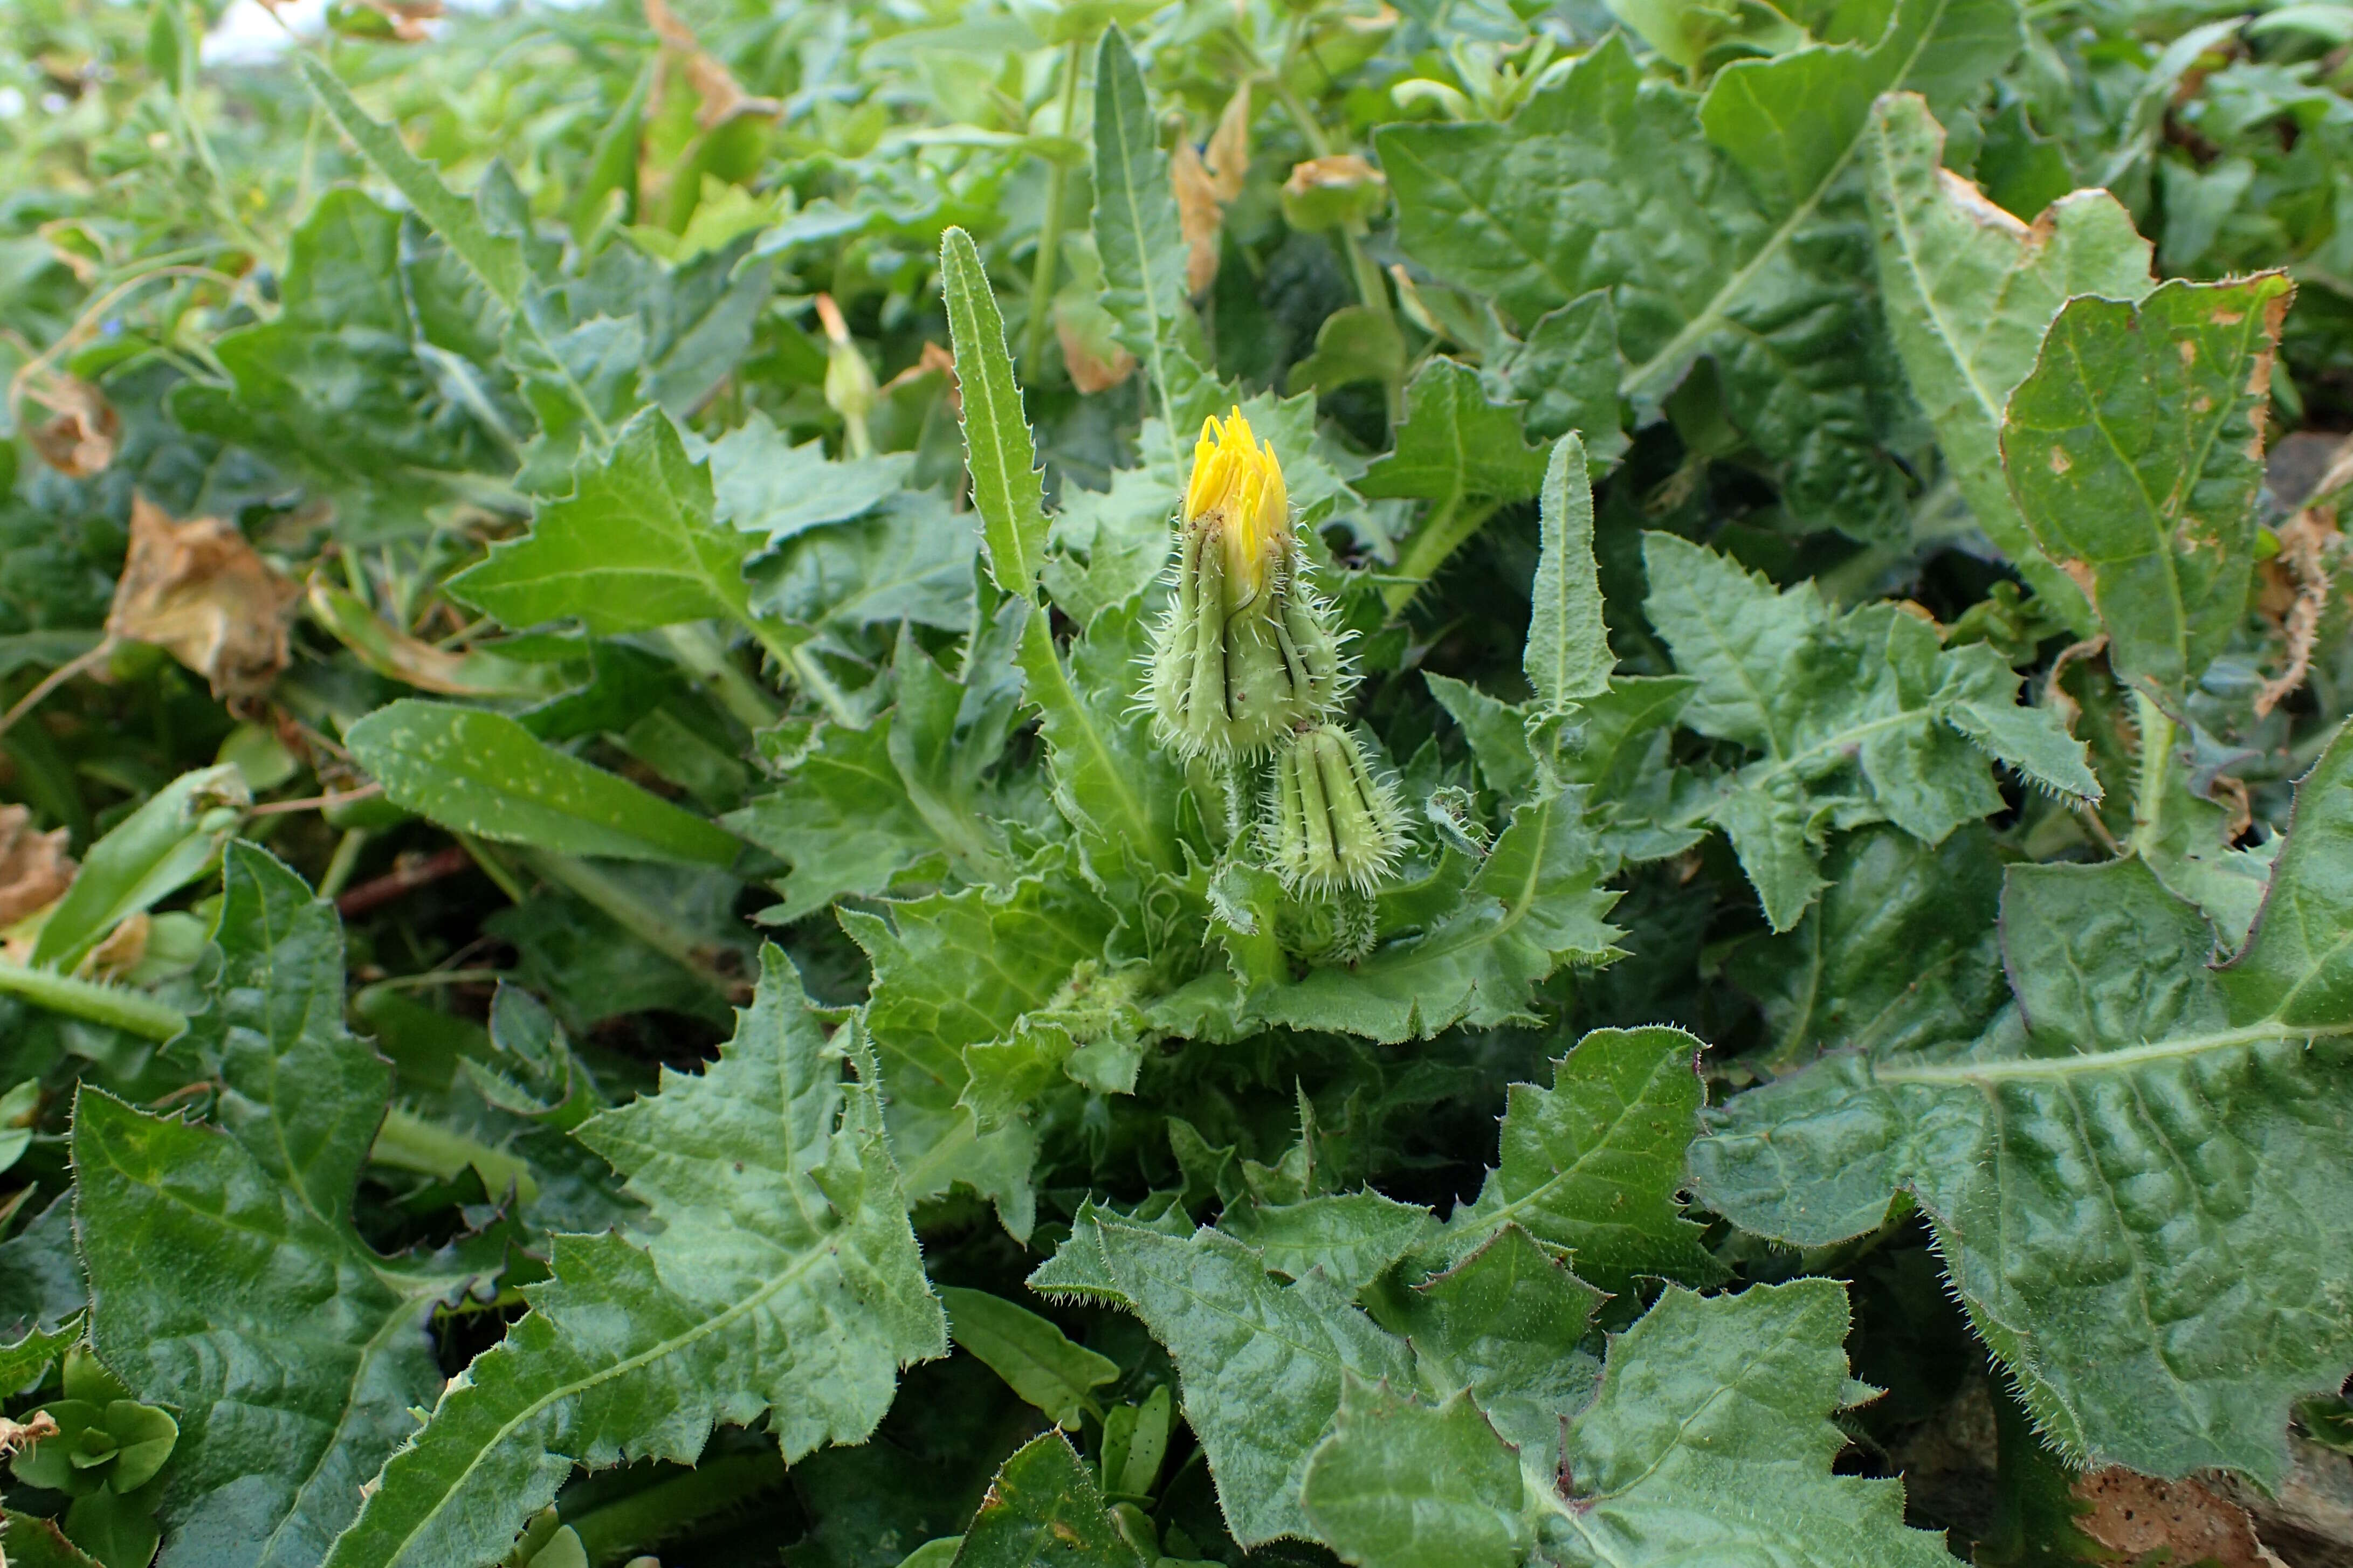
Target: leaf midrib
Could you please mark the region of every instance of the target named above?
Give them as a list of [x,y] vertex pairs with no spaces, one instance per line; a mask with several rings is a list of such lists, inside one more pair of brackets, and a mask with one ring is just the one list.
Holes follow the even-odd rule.
[[2187,1060],[2215,1052],[2279,1041],[2313,1040],[2353,1035],[2353,1021],[2327,1025],[2292,1026],[2274,1017],[2224,1030],[2174,1037],[2109,1050],[2045,1058],[2019,1058],[1992,1062],[1964,1061],[1892,1068],[1871,1068],[1871,1078],[1875,1084],[1968,1085],[1985,1089],[2003,1082],[2060,1081],[2168,1061]]

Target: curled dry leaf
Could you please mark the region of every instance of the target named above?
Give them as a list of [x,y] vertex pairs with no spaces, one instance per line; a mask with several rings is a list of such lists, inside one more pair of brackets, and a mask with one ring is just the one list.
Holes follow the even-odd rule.
[[[1122,384],[1134,372],[1137,361],[1116,338],[1116,322],[1102,304],[1092,297],[1075,297],[1067,292],[1055,300],[1053,316],[1056,332],[1073,386],[1083,395],[1095,395]],[[1214,272],[1214,247],[1211,253]]]
[[1198,298],[1208,290],[1218,274],[1223,207],[1240,196],[1248,169],[1250,92],[1245,82],[1227,103],[1204,154],[1180,135],[1170,163],[1171,182],[1178,211],[1180,231],[1187,247],[1187,279],[1188,293]]
[[206,516],[177,521],[142,496],[134,496],[130,549],[105,627],[111,636],[159,646],[207,679],[218,698],[250,697],[267,690],[289,658],[288,621],[302,590],[263,561],[232,522]]
[[2266,680],[2253,702],[2256,714],[2265,715],[2306,681],[2331,587],[2333,564],[2341,558],[2342,537],[2327,510],[2313,506],[2298,512],[2278,531],[2280,554],[2261,565],[2262,609],[2280,624],[2286,643],[2286,663],[2280,675]]
[[23,1422],[0,1417],[0,1456],[12,1455],[45,1438],[57,1436],[59,1429],[54,1418],[46,1409],[35,1412]]
[[78,866],[66,853],[69,831],[62,827],[46,834],[31,830],[29,809],[20,805],[0,805],[0,927],[6,927],[57,900],[70,886]]
[[31,425],[26,431],[34,450],[45,463],[70,479],[89,478],[110,467],[118,450],[121,430],[119,415],[95,385],[73,376],[53,376],[36,380],[26,387],[27,397],[50,411],[48,418]]

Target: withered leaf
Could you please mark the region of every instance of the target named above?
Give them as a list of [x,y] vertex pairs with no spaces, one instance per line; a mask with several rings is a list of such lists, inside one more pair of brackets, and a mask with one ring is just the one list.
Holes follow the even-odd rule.
[[118,449],[121,429],[119,415],[96,386],[78,378],[61,375],[27,388],[28,396],[51,411],[48,418],[30,426],[26,435],[41,460],[69,478],[82,479],[100,473],[111,465]]
[[134,496],[129,552],[105,627],[110,635],[161,647],[208,680],[216,698],[251,697],[267,690],[289,659],[288,623],[301,589],[262,560],[232,522],[206,516],[177,521],[142,496]]
[[69,831],[62,827],[45,834],[32,830],[29,808],[20,805],[0,805],[0,927],[7,926],[48,905],[67,891],[78,868],[66,851]]

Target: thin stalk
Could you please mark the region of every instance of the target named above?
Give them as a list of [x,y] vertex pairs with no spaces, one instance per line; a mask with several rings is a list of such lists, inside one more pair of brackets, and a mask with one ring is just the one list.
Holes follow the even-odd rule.
[[712,1458],[623,1497],[593,1504],[563,1519],[578,1537],[590,1563],[617,1561],[627,1552],[654,1547],[702,1520],[743,1508],[786,1482],[786,1468],[779,1452],[773,1448]]
[[2170,780],[2175,727],[2173,720],[2146,693],[2135,690],[2135,707],[2140,735],[2140,751],[2134,809],[2134,828],[2129,847],[2134,853],[2145,858],[2156,846],[2162,827],[2164,800]]
[[493,1201],[512,1187],[522,1204],[534,1200],[539,1188],[525,1162],[519,1157],[427,1121],[396,1105],[388,1110],[368,1154],[371,1163],[448,1181],[468,1167],[475,1170]]
[[82,655],[52,671],[0,717],[0,736],[4,734],[55,690],[74,678],[103,664],[112,655],[116,643],[110,636]]
[[[1366,228],[1362,220],[1352,220],[1339,230],[1340,246],[1364,308],[1394,326],[1396,319],[1386,279],[1363,246]],[[1287,82],[1288,68],[1304,35],[1305,16],[1302,16],[1280,66],[1267,78],[1314,157],[1330,156],[1333,145],[1310,107]],[[1403,387],[1395,375],[1384,379],[1384,389],[1388,422],[1393,429],[1404,417]]]
[[[1038,374],[1037,362],[1042,354],[1050,315],[1050,306],[1064,221],[1069,170],[1059,159],[1050,167],[1045,207],[1029,298],[1029,317],[1026,326],[1022,362],[1031,376]],[[1067,45],[1059,107],[1059,134],[1070,139],[1077,108],[1078,89],[1083,64],[1084,37],[1075,35]]]
[[521,906],[529,900],[529,890],[500,855],[481,840],[470,834],[456,833],[454,837],[478,867],[514,905]]
[[0,994],[14,994],[42,1007],[158,1042],[171,1039],[186,1026],[185,1015],[138,991],[75,978],[58,972],[0,961]]
[[708,624],[697,623],[662,627],[659,634],[681,664],[711,689],[713,698],[733,716],[754,731],[774,724],[782,714],[782,706],[732,658]]
[[317,887],[317,897],[331,900],[339,897],[348,885],[371,835],[366,828],[354,827],[345,831],[340,837]]
[[538,875],[583,899],[651,948],[680,964],[720,994],[732,1000],[744,989],[741,981],[718,970],[709,954],[679,930],[675,912],[649,906],[636,893],[585,859],[542,850],[522,848],[517,857]]

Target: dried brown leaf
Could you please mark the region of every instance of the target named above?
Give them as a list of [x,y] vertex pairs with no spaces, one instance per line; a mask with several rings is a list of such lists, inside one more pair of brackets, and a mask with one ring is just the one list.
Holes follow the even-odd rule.
[[1250,83],[1245,79],[1229,101],[1210,138],[1206,152],[1206,166],[1219,201],[1229,204],[1241,195],[1250,160],[1250,131],[1251,116],[1251,96]]
[[1170,164],[1171,182],[1178,212],[1180,229],[1187,248],[1186,271],[1188,294],[1198,298],[1214,281],[1218,271],[1222,210],[1215,181],[1189,140],[1178,139]]
[[79,978],[106,982],[121,981],[143,962],[152,929],[151,916],[142,911],[135,911],[125,918],[85,956],[75,971]]
[[267,690],[289,658],[288,622],[302,590],[263,561],[232,522],[205,516],[178,522],[142,496],[134,496],[129,552],[107,622],[109,635],[159,646],[207,679],[217,698],[252,697]]
[[49,417],[30,426],[26,434],[37,456],[47,464],[69,478],[81,479],[100,473],[111,465],[119,447],[121,429],[119,416],[95,385],[73,376],[55,376],[31,382],[25,390],[30,398],[50,411]]
[[29,809],[20,805],[0,805],[0,927],[6,927],[56,901],[70,885],[78,867],[66,852],[69,832],[63,827],[46,834],[31,830]]
[[2078,1528],[2094,1542],[2117,1554],[2114,1562],[2136,1564],[2160,1552],[2170,1553],[2158,1560],[2184,1564],[2209,1563],[2214,1568],[2269,1568],[2279,1561],[2263,1546],[2245,1510],[2194,1480],[2163,1481],[2116,1467],[2084,1475],[2074,1483],[2074,1495],[2090,1508],[2078,1521]]

